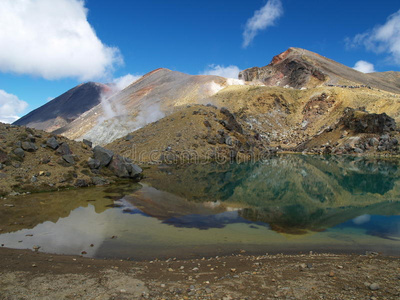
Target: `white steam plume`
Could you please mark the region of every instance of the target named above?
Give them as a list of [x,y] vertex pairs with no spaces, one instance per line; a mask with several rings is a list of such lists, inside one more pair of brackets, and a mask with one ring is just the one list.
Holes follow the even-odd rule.
[[211,64],[202,72],[199,74],[204,75],[212,75],[219,76],[227,78],[238,78],[239,72],[241,71],[238,66],[233,65],[227,66],[227,67],[219,65]]

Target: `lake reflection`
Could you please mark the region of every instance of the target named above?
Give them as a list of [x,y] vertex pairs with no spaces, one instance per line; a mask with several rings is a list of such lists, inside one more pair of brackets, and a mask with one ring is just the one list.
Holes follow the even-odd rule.
[[78,254],[84,251],[91,257],[129,257],[137,259],[174,256],[185,257],[228,254],[243,249],[254,253],[277,252],[320,251],[347,252],[381,251],[388,254],[400,255],[400,194],[398,161],[347,157],[330,157],[291,155],[284,155],[253,164],[156,166],[146,170],[146,179],[139,185],[97,189],[80,189],[78,198],[76,191],[25,196],[15,199],[15,208],[0,208],[1,227],[0,243],[12,248],[31,248],[37,244],[41,247],[39,251],[55,253]]

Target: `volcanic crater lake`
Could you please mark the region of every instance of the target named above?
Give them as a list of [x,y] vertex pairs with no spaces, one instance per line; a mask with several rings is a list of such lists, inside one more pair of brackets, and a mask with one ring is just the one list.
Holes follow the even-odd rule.
[[0,200],[0,244],[5,247],[20,249],[34,249],[41,252],[76,255],[100,258],[129,258],[135,260],[175,257],[184,258],[224,255],[245,251],[252,254],[315,252],[340,252],[363,253],[371,251],[392,255],[400,255],[400,175],[399,160],[355,157],[280,155],[257,163],[205,164],[170,166],[153,166],[145,171],[146,178],[139,184],[132,184],[27,195]]

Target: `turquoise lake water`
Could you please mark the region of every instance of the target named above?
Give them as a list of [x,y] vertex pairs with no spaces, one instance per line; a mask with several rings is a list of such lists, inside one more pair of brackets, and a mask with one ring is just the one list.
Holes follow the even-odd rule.
[[272,253],[329,252],[363,253],[370,251],[391,255],[400,255],[400,168],[399,160],[370,159],[365,158],[282,155],[258,163],[230,164],[221,165],[215,164],[176,166],[154,166],[146,171],[146,178],[142,183],[100,188],[94,188],[20,196],[12,199],[14,207],[0,207],[0,243],[5,247],[21,249],[37,249],[42,252],[78,255],[101,258],[130,258],[136,260],[174,257],[185,258],[221,255],[243,252],[258,254]]

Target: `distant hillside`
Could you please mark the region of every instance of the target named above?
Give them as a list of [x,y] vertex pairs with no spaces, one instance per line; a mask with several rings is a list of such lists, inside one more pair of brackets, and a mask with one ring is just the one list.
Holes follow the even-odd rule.
[[177,107],[188,104],[197,103],[207,103],[207,99],[224,87],[228,85],[226,78],[208,75],[199,75],[195,76],[165,69],[157,69],[147,74],[140,79],[112,97],[103,103],[95,107],[82,116],[66,126],[56,131],[55,133],[64,135],[72,139],[80,139],[84,138],[89,139],[96,143],[102,144],[106,144],[135,130],[155,121],[173,112]]
[[100,103],[100,97],[102,93],[111,89],[108,86],[100,83],[89,82],[77,86],[40,107],[32,111],[13,123],[16,125],[22,125],[33,128],[50,132],[66,125],[76,119],[83,113],[89,110]]
[[[292,48],[274,57],[268,66],[246,69],[239,74],[240,80],[208,75],[192,75],[161,68],[150,72],[123,90],[103,99],[94,101],[89,105],[83,106],[106,86],[89,83],[87,89],[96,91],[85,98],[84,85],[70,91],[18,121],[17,125],[24,121],[30,126],[43,126],[45,130],[76,140],[89,139],[95,144],[110,146],[117,154],[130,152],[133,142],[136,149],[149,152],[155,149],[160,150],[159,159],[168,148],[167,155],[177,156],[186,151],[195,151],[206,155],[215,153],[234,154],[238,157],[252,155],[277,147],[283,149],[330,153],[343,153],[386,152],[395,153],[400,152],[396,139],[400,140],[396,126],[400,121],[400,72],[391,72],[364,74],[313,52],[296,48]],[[231,119],[237,121],[244,131],[238,133],[226,124]],[[26,121],[30,116],[36,114],[44,120]],[[378,124],[388,122],[390,126],[368,126],[374,122]],[[367,130],[358,130],[360,124],[367,125]],[[348,108],[353,109],[354,113],[350,117]],[[196,106],[213,104],[201,109]],[[151,157],[142,157],[143,161],[148,161]],[[340,122],[345,115],[347,122]],[[227,116],[221,111],[230,111]],[[42,113],[45,108],[49,113]],[[388,140],[386,133],[391,133]]]
[[257,81],[268,86],[277,86],[299,88],[314,88],[322,85],[347,86],[356,86],[363,85],[378,89],[396,93],[400,93],[400,73],[396,72],[375,73],[367,74],[360,72],[313,52],[298,48],[289,48],[289,49],[273,58],[269,65],[262,67],[255,67],[244,70],[239,74],[239,78],[248,81]]

